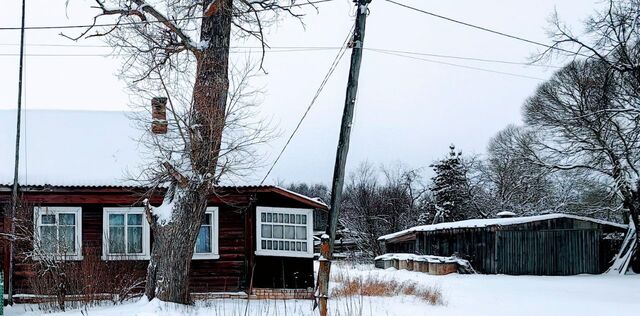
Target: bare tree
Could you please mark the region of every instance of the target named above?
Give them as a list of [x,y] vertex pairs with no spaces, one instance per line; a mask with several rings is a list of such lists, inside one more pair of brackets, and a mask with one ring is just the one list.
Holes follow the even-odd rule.
[[[603,7],[586,20],[584,26],[584,34],[578,35],[561,20],[556,11],[550,19],[551,27],[549,34],[554,43],[552,47],[538,57],[542,58],[561,54],[573,57],[584,57],[602,62],[612,71],[620,75],[626,81],[629,95],[637,98],[640,91],[640,27],[638,23],[640,16],[640,0],[608,0],[603,2]],[[637,110],[637,106],[631,106]]]
[[638,192],[636,180],[639,175],[638,166],[640,139],[640,128],[635,115],[627,111],[628,100],[620,95],[621,83],[616,73],[612,71],[607,63],[600,61],[574,61],[559,71],[547,82],[541,85],[533,96],[526,101],[524,108],[525,121],[538,135],[539,142],[533,144],[529,153],[534,161],[547,168],[558,170],[589,170],[610,181],[621,198],[624,208],[629,211],[632,230],[629,235],[638,230]]
[[511,125],[501,131],[490,140],[487,150],[487,156],[479,171],[494,204],[492,208],[495,212],[508,211],[523,215],[540,212],[548,208],[550,203],[549,199],[553,186],[548,176],[550,170],[534,163],[527,159],[527,148],[533,139],[531,135],[523,128]]
[[[640,118],[640,26],[638,22],[640,18],[640,0],[606,0],[602,7],[585,21],[583,34],[578,35],[568,26],[562,22],[557,12],[551,17],[551,28],[549,32],[554,44],[550,49],[541,54],[540,58],[562,55],[568,55],[575,58],[585,58],[589,61],[599,65],[598,68],[604,68],[611,80],[615,81],[615,90],[610,92],[615,94],[615,107],[598,109],[598,113],[607,112],[618,120],[623,120],[629,123],[636,123]],[[635,215],[634,222],[638,221],[637,205],[631,207],[630,212]],[[637,195],[637,193],[629,192],[622,184],[623,195]],[[634,145],[635,139],[631,138],[624,148]],[[622,164],[633,164],[623,155]],[[637,183],[631,183],[629,188],[634,188]],[[624,203],[629,204],[630,200]]]
[[[95,7],[98,11],[93,26],[73,38],[104,37],[119,55],[126,56],[121,75],[135,95],[159,94],[168,97],[170,122],[175,128],[165,136],[152,137],[152,143],[158,150],[151,155],[154,162],[140,177],[150,182],[152,188],[166,187],[163,205],[155,208],[147,204],[147,217],[154,235],[154,242],[147,274],[146,293],[149,299],[157,297],[161,300],[182,303],[189,303],[189,268],[201,219],[204,215],[208,197],[215,192],[215,186],[226,172],[238,175],[250,161],[250,144],[262,142],[262,135],[250,133],[254,127],[233,123],[233,95],[229,103],[229,49],[232,36],[255,39],[265,48],[263,28],[281,12],[296,16],[290,6],[274,0],[171,0],[167,1],[137,0],[95,0]],[[96,22],[106,18],[114,22],[112,27],[96,27]],[[239,126],[246,137],[232,137]],[[253,131],[261,131],[259,124]]]
[[428,188],[421,184],[421,174],[419,169],[411,169],[399,163],[383,166],[376,168],[368,162],[363,162],[349,176],[344,195],[343,209],[340,219],[350,237],[356,240],[360,252],[367,257],[381,254],[383,250],[377,239],[379,236],[408,228],[417,225],[426,212]]
[[381,255],[382,249],[377,240],[378,237],[386,233],[387,219],[380,206],[381,202],[378,190],[378,175],[374,167],[369,162],[363,162],[355,171],[350,174],[345,190],[341,215],[342,221],[346,228],[350,230],[354,238],[358,240],[358,246],[363,254],[368,255]]
[[308,197],[317,198],[326,203],[330,200],[330,189],[325,185],[320,183],[310,184],[305,183],[301,182],[302,183],[292,183],[288,185],[282,184],[286,189],[308,196]]

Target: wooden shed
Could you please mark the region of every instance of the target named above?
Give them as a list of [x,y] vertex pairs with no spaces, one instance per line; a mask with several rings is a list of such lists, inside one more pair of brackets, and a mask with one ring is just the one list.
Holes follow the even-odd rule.
[[616,250],[615,243],[626,231],[627,226],[620,224],[584,217],[562,214],[550,214],[537,216],[471,220],[414,227],[406,230],[380,237],[380,241],[384,242],[387,253],[406,252],[422,255],[457,256],[469,260],[476,271],[489,274],[533,275],[571,275],[584,273],[597,274],[605,271]]

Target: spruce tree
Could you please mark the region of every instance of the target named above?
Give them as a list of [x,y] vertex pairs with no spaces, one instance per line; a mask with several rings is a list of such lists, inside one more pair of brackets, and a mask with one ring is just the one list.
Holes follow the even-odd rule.
[[450,151],[447,157],[438,161],[431,165],[436,175],[432,179],[433,183],[430,189],[433,194],[435,213],[433,220],[433,224],[467,219],[471,216],[468,209],[470,197],[465,169],[462,162],[461,152],[456,153],[454,144],[450,145]]

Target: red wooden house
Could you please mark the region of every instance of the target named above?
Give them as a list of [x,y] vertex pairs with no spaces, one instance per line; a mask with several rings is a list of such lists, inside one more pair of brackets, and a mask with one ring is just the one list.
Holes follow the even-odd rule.
[[[86,265],[92,269],[117,264],[133,277],[144,276],[153,240],[141,206],[141,198],[146,189],[126,179],[125,172],[139,157],[137,146],[132,140],[136,132],[122,112],[30,111],[28,115],[30,125],[39,127],[28,131],[23,147],[26,151],[20,172],[21,200],[32,220],[34,239],[41,243],[40,249],[55,255],[64,252],[64,259],[79,266]],[[203,219],[195,248],[190,275],[192,292],[249,292],[253,289],[313,289],[313,245],[314,211],[326,211],[327,206],[320,201],[274,186],[241,185],[237,186],[220,186],[210,198],[206,215]],[[21,252],[28,252],[30,245],[17,244],[13,276],[9,278],[9,259],[6,243],[2,250],[5,287],[12,286],[16,294],[34,294],[33,279],[39,276],[34,270],[38,260],[37,256],[25,257]],[[0,206],[8,206],[10,201],[13,165],[11,143],[13,132],[0,136]],[[0,110],[0,125],[10,126],[15,112]],[[153,205],[162,204],[162,194],[150,198]],[[5,232],[10,231],[5,217],[1,229]]]

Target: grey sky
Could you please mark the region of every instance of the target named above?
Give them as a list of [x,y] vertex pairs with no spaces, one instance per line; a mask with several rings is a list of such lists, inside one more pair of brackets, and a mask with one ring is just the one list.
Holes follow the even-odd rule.
[[[365,159],[375,164],[402,161],[413,167],[424,167],[445,154],[451,142],[465,153],[483,153],[489,138],[506,125],[520,122],[520,106],[541,81],[462,68],[364,51],[357,107],[348,166],[352,167]],[[399,7],[382,0],[374,0],[370,5],[365,47],[523,62],[537,51],[538,47],[454,24]],[[123,90],[124,84],[115,77],[119,63],[118,58],[28,56],[26,60],[26,107],[30,109],[56,109],[127,110],[128,97]],[[343,105],[349,58],[347,54],[269,179],[271,180],[329,182],[332,172],[339,125]],[[282,135],[271,143],[266,162],[272,161],[304,111],[336,54],[335,50],[267,53],[265,65],[268,72],[254,84],[265,88],[266,93],[261,111],[277,123]],[[407,0],[402,2],[447,16],[542,42],[548,42],[544,28],[555,7],[566,22],[577,27],[595,8],[597,2],[589,0],[487,1],[427,1]],[[340,46],[353,22],[351,0],[337,0],[319,5],[319,12],[306,8],[305,27],[293,18],[286,19],[269,31],[268,41],[271,46]],[[29,0],[27,25],[60,25],[89,23],[93,12],[89,7],[93,1],[72,0],[66,12],[63,0]],[[0,109],[15,109],[17,96],[17,56],[5,56],[18,53],[19,31],[0,31]],[[547,79],[554,69],[425,57],[429,59]],[[92,54],[109,53],[109,48],[27,46],[26,54]],[[75,44],[57,34],[61,30],[33,30],[26,33],[27,44]],[[5,2],[0,15],[1,26],[19,26],[20,0]],[[101,45],[100,40],[87,40],[76,43],[80,45]],[[260,178],[266,170],[258,170],[255,178]]]

